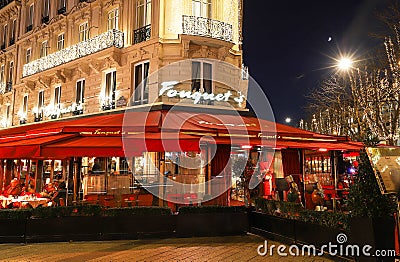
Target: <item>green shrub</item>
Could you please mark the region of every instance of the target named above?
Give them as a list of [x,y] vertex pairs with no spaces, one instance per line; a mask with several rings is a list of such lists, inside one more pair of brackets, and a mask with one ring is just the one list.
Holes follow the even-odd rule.
[[100,216],[102,211],[102,210],[101,206],[97,205],[83,205],[79,206],[72,206],[50,207],[39,207],[35,209],[32,209],[32,216],[39,218],[53,218],[58,217],[81,216]]
[[179,214],[192,214],[211,213],[241,213],[246,211],[246,208],[243,206],[184,206],[179,208]]
[[170,208],[160,207],[130,207],[128,208],[112,208],[106,209],[103,211],[103,215],[108,217],[127,216],[148,215],[156,216],[158,215],[160,216],[171,215],[172,213],[171,209]]
[[30,210],[18,209],[4,209],[0,211],[0,219],[26,219],[30,217],[31,216],[31,212]]

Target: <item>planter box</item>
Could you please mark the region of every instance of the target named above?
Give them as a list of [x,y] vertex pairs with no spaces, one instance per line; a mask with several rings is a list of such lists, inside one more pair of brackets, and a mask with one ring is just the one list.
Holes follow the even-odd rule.
[[[350,219],[350,224],[351,234],[350,241],[352,244],[356,244],[360,246],[369,245],[373,247],[369,252],[373,254],[374,250],[395,250],[395,244],[394,237],[395,233],[394,229],[395,225],[395,219],[392,217],[375,218],[361,217],[354,217]],[[356,260],[361,261],[378,261],[377,259],[369,257],[361,257]],[[380,258],[379,262],[380,261],[394,261],[394,257],[388,258]]]
[[250,217],[250,227],[263,231],[268,234],[268,236],[272,237],[276,236],[283,239],[288,240],[295,241],[296,237],[295,228],[295,221],[293,220],[279,217],[265,214],[258,212],[251,212]]
[[154,216],[148,215],[136,215],[134,216],[104,217],[101,218],[102,235],[102,239],[108,239],[106,240],[117,239],[133,239],[151,237],[172,237],[175,227],[176,222],[176,217],[171,215]]
[[317,249],[323,245],[328,245],[329,242],[336,243],[337,239],[337,235],[341,233],[345,234],[349,237],[349,232],[345,232],[344,230],[318,225],[300,221],[295,221],[296,243],[316,245]]
[[60,241],[66,241],[73,240],[77,241],[92,240],[101,240],[101,230],[100,217],[80,217],[75,217],[47,218],[32,218],[27,220],[26,233],[26,242],[37,242]]
[[176,233],[178,237],[208,236],[215,236],[236,235],[245,234],[248,230],[248,218],[246,213],[235,212],[237,213],[214,213],[178,214],[177,219]]
[[25,242],[25,233],[27,219],[0,219],[0,243],[18,243]]

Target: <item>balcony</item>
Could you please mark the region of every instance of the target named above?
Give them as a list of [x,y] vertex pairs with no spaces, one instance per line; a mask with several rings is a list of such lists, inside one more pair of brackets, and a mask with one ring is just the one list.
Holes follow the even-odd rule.
[[207,18],[194,16],[188,16],[184,15],[182,24],[183,28],[183,34],[189,35],[209,37],[211,38],[223,40],[229,42],[233,42],[233,29],[232,25],[224,22]]
[[60,14],[58,15],[66,13],[66,7],[65,6],[60,8],[59,8],[57,12],[57,14]]
[[6,83],[5,89],[5,93],[11,92],[12,90],[12,82],[10,81]]
[[151,25],[147,25],[138,29],[134,30],[134,44],[138,44],[138,43],[146,41],[150,39],[151,35]]
[[49,21],[49,16],[44,16],[46,17],[42,17],[41,21],[43,22],[41,23],[48,23]]
[[26,32],[28,32],[32,30],[33,29],[33,25],[31,24],[32,25],[28,25],[26,28]]
[[55,67],[95,53],[111,47],[123,48],[124,44],[124,33],[117,30],[111,30],[92,38],[87,40],[48,55],[47,56],[33,61],[23,66],[23,78]]

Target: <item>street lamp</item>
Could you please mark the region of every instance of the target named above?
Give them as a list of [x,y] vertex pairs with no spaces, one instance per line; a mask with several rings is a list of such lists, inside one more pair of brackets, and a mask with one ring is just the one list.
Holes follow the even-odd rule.
[[347,57],[343,57],[339,59],[338,62],[337,66],[340,70],[345,71],[346,71],[352,68],[353,60],[351,58]]

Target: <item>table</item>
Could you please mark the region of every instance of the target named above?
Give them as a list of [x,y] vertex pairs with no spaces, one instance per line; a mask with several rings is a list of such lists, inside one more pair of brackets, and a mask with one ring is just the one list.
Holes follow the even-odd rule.
[[0,196],[0,202],[4,208],[5,208],[12,203],[25,203],[29,204],[34,208],[36,208],[41,205],[48,203],[49,199],[47,198],[32,198],[29,196],[20,196],[16,198],[12,197],[10,197]]

